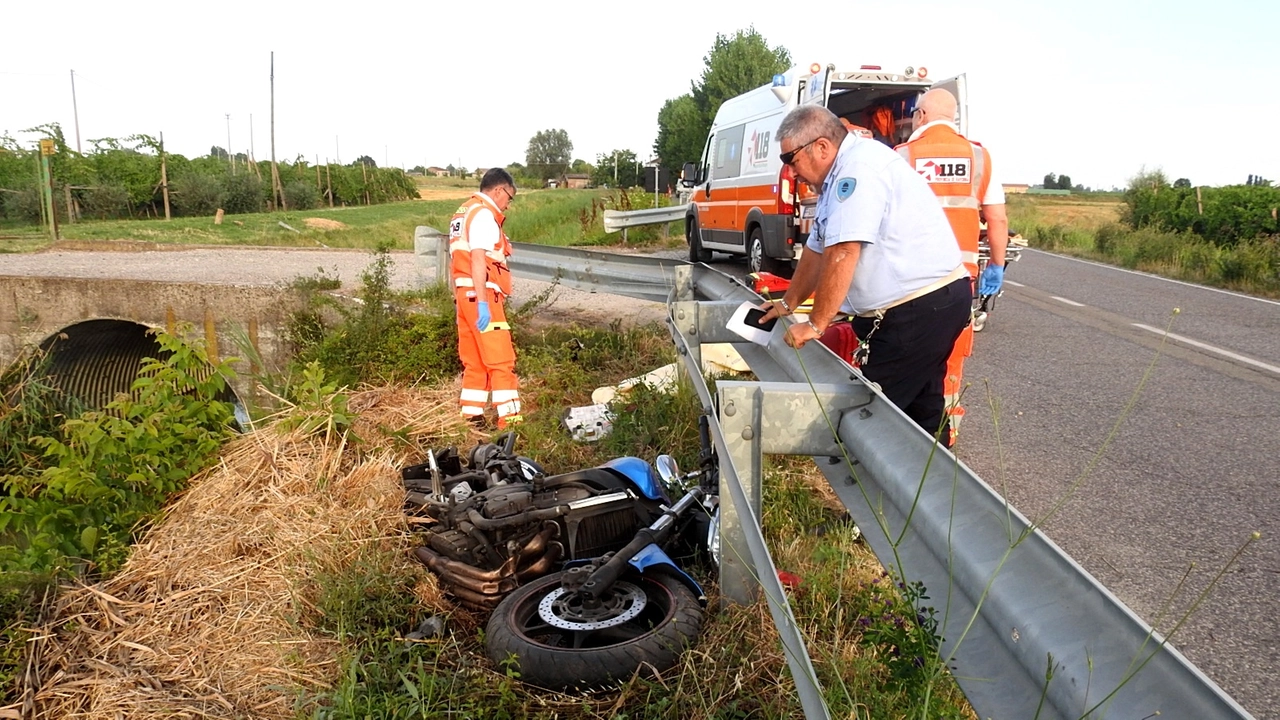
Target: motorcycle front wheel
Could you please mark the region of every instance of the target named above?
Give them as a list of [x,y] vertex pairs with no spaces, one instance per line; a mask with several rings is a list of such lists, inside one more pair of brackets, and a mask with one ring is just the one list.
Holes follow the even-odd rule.
[[575,594],[562,590],[560,573],[544,576],[511,592],[495,609],[487,625],[486,642],[489,658],[501,665],[514,655],[521,681],[554,690],[596,688],[628,680],[638,669],[650,667],[659,672],[674,666],[683,650],[695,643],[702,619],[702,607],[694,592],[672,574],[652,570],[645,574],[627,573],[601,599],[600,607],[586,607]]

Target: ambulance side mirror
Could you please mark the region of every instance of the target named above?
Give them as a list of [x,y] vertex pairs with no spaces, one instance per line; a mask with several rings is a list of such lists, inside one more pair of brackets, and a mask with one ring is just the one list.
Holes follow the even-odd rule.
[[700,176],[700,167],[695,162],[687,162],[682,166],[681,177],[682,182],[689,186],[695,186],[701,183],[703,179]]

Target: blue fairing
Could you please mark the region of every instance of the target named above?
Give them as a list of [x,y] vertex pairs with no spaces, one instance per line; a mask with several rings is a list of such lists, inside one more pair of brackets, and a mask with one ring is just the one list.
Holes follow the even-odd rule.
[[629,479],[645,497],[651,500],[669,501],[658,476],[649,463],[639,458],[633,457],[621,457],[605,463],[602,467],[608,468],[621,473]]
[[674,563],[664,551],[655,544],[649,544],[628,562],[643,574],[648,567],[662,567],[672,572],[687,586],[696,593],[701,601],[705,603],[705,594],[697,582]]

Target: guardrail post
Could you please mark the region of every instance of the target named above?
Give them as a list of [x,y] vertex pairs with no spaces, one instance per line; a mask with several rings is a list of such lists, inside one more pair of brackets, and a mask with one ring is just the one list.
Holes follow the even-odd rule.
[[[738,508],[731,493],[720,493],[721,551],[720,575],[722,595],[736,603],[749,604],[757,601],[759,588],[758,569],[752,560],[745,536],[744,524],[754,524],[760,515],[762,500],[761,478],[762,462],[760,439],[760,404],[757,389],[747,384],[717,385],[719,420],[729,455],[748,504],[748,508]],[[722,488],[727,479],[722,477]]]
[[[448,236],[429,226],[416,226],[414,240],[414,249],[419,269],[422,270],[434,264],[437,284],[446,284],[449,276],[449,261]],[[431,256],[435,257],[428,260]]]

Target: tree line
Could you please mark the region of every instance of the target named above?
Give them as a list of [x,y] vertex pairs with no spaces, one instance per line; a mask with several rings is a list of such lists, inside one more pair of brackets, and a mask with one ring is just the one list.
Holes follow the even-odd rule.
[[[375,204],[418,197],[415,184],[400,169],[379,168],[366,156],[349,165],[312,165],[300,156],[292,162],[278,162],[279,192],[273,187],[271,161],[253,161],[242,153],[233,157],[215,145],[208,155],[192,158],[165,152],[161,141],[147,135],[89,140],[94,149],[82,154],[69,147],[57,122],[24,131],[42,134],[55,142],[51,165],[55,212],[61,221],[82,218],[103,219],[165,217],[166,190],[173,216],[207,216],[221,209],[228,213],[252,213],[274,208],[304,210],[327,206]],[[16,222],[40,222],[42,213],[38,149],[24,147],[8,134],[0,136],[0,219]]]

